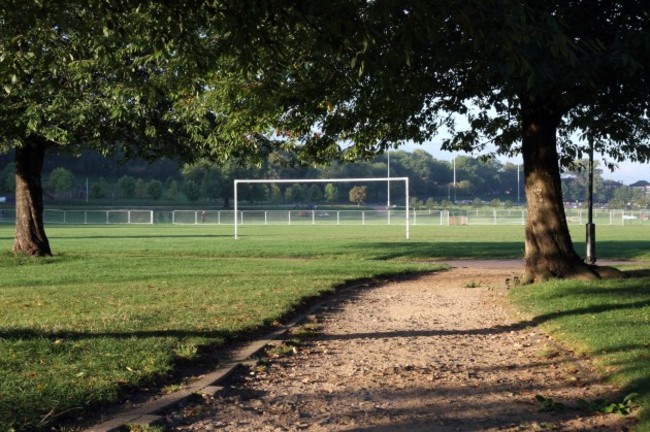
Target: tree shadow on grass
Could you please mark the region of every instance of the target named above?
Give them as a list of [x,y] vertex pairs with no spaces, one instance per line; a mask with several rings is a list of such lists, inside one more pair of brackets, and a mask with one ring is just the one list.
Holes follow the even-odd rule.
[[625,270],[624,272],[628,277],[633,278],[650,277],[650,268],[646,268],[642,269],[637,269]]
[[[648,254],[647,251],[650,250],[650,241],[636,240],[632,241],[628,240],[614,241],[610,240],[606,241],[600,241],[596,240],[596,255],[598,259],[604,258],[609,259],[630,259],[630,260],[647,258]],[[574,241],[574,246],[577,252],[585,251],[585,241]]]
[[478,259],[519,258],[523,257],[523,243],[517,242],[506,242],[496,244],[492,242],[464,242],[460,243],[442,242],[411,242],[403,243],[373,242],[357,246],[359,250],[364,251],[369,255],[381,260],[410,259]]
[[[524,256],[524,242],[483,242],[477,241],[449,242],[425,241],[412,241],[399,243],[381,242],[371,242],[358,245],[357,248],[378,259],[390,260],[395,259],[493,259],[520,258]],[[650,241],[606,241],[597,243],[599,259],[619,259],[626,260],[643,259],[650,247]],[[576,242],[575,247],[578,253],[585,250],[584,243]]]

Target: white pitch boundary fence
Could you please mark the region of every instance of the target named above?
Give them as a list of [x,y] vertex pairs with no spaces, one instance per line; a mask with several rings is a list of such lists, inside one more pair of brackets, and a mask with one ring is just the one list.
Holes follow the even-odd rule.
[[[238,210],[237,225],[393,225],[404,225],[406,216],[406,210],[390,209],[333,210],[325,207],[312,210],[290,209],[279,210],[255,209]],[[410,209],[409,214],[409,226],[492,225],[524,225],[527,213],[525,209],[516,207],[509,209],[498,209],[486,208],[471,210]],[[173,210],[172,223],[180,225],[196,224],[221,225],[233,225],[234,210]],[[614,210],[598,209],[593,212],[594,223],[601,225],[650,225],[650,210]],[[587,223],[588,215],[586,209],[566,209],[567,221],[569,225],[583,225]]]
[[[333,210],[326,208],[319,209],[255,210],[238,210],[238,216],[237,220],[238,226],[247,225],[389,225],[401,226],[405,224],[406,218],[406,210]],[[234,216],[234,211],[220,210],[174,210],[172,217],[172,223],[179,225],[208,224],[227,225],[233,224]],[[409,213],[412,221],[408,224],[412,226],[416,218],[412,209]],[[441,218],[440,225],[445,224]],[[431,215],[425,217],[430,220]]]
[[[390,182],[404,182],[405,200],[406,204],[404,222],[405,220],[406,239],[410,239],[410,224],[409,209],[408,205],[409,201],[409,177],[386,177],[384,178],[337,178],[315,179],[236,179],[234,182],[234,213],[233,217],[234,223],[234,238],[238,239],[239,218],[238,205],[238,186],[241,184],[280,184],[319,183],[356,183],[379,182],[387,182],[388,186],[388,191],[390,191]],[[390,211],[389,214],[389,221],[390,219]]]
[[[44,220],[46,224],[93,225],[122,224],[233,225],[235,211],[225,210],[122,209],[44,209]],[[254,209],[238,210],[238,225],[391,225],[402,226],[406,221],[406,209],[374,209],[335,210],[325,207],[312,210],[290,209]],[[457,210],[423,209],[409,211],[409,226],[482,225],[524,225],[526,217],[526,210],[520,207],[508,209],[485,208]],[[633,225],[650,226],[650,210],[624,210],[594,209],[593,220],[596,225],[628,226]],[[565,209],[568,225],[586,225],[588,217],[587,209]],[[15,224],[15,209],[1,208],[0,213],[0,224]]]
[[44,209],[44,223],[53,224],[154,224],[154,210],[133,209],[85,210],[80,210]]

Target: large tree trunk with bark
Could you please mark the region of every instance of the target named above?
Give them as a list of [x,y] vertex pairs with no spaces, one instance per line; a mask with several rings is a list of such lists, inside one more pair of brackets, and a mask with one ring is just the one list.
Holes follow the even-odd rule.
[[15,239],[12,253],[33,256],[51,256],[52,254],[43,224],[43,192],[41,178],[46,145],[45,140],[38,138],[31,138],[26,141],[24,146],[16,149],[16,216]]
[[527,215],[525,229],[525,270],[523,282],[528,283],[542,281],[557,277],[564,278],[597,279],[603,276],[621,276],[615,271],[586,264],[576,253],[571,240],[563,204],[556,138],[556,132],[560,119],[559,115],[549,110],[548,106],[539,103],[523,108],[522,124],[523,128],[522,152],[524,164],[525,190],[527,201]]

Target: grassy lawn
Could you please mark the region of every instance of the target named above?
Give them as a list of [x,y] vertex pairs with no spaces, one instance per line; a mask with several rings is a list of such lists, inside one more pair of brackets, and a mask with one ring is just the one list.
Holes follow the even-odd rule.
[[641,421],[637,431],[650,432],[650,270],[646,269],[628,272],[635,277],[620,281],[578,282],[572,281],[556,281],[537,286],[525,286],[512,291],[510,297],[520,309],[533,316],[535,321],[541,323],[547,332],[575,350],[578,355],[586,355],[596,360],[602,375],[623,388],[624,395],[635,392],[640,394],[636,401],[642,408],[639,414]]
[[[91,407],[118,400],[131,389],[169,381],[168,377],[182,366],[198,361],[208,350],[246,337],[291,313],[307,299],[328,292],[347,282],[366,278],[387,277],[400,273],[436,270],[437,266],[403,260],[385,260],[386,246],[365,245],[375,251],[370,255],[359,244],[359,236],[353,229],[326,239],[306,235],[306,231],[269,230],[235,241],[228,227],[63,227],[52,226],[47,229],[56,256],[45,259],[14,259],[9,252],[14,230],[4,226],[0,232],[0,272],[2,283],[0,290],[0,373],[0,432],[12,427],[18,430],[45,429],[62,414],[78,416]],[[382,233],[382,243],[399,245],[404,242],[402,232],[397,229]]]
[[[411,227],[411,240],[404,240],[404,226],[343,226],[241,227],[239,240],[234,240],[232,226],[154,226],[47,226],[47,230],[55,257],[43,259],[14,258],[10,253],[14,227],[0,226],[0,430],[44,430],[64,416],[79,417],[87,410],[122,399],[130,389],[172,382],[184,366],[198,364],[209,350],[244,338],[288,316],[308,299],[330,292],[345,282],[439,269],[436,265],[423,260],[450,258],[520,258],[523,254],[523,226]],[[650,260],[650,236],[647,227],[598,227],[598,258]],[[613,334],[627,333],[632,323],[646,334],[622,345],[621,339],[583,350],[603,358],[615,351],[635,356],[641,352],[643,343],[650,342],[647,302],[645,307],[620,307],[633,319],[615,321]],[[646,277],[607,285],[623,303],[638,304],[649,301],[640,296],[650,280]],[[549,302],[546,298],[535,299],[544,292],[555,289],[556,284],[518,291],[525,305]],[[650,373],[618,358],[603,365],[635,370],[639,380],[648,379]],[[577,227],[573,234],[579,251],[584,250],[584,227]],[[554,310],[573,310],[587,307],[604,314],[595,306],[558,305]],[[578,335],[566,340],[580,347],[590,344]],[[588,295],[589,300],[609,305],[606,296]],[[635,382],[620,377],[620,384],[632,388]],[[549,327],[556,321],[565,325],[560,316],[546,320]]]

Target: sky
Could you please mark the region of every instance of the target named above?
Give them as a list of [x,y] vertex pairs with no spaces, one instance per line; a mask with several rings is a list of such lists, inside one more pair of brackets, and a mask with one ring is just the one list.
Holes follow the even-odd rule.
[[[650,164],[624,162],[619,164],[617,169],[612,172],[605,168],[602,175],[604,179],[609,179],[621,182],[626,186],[640,180],[650,181]],[[478,153],[472,154],[454,152],[454,153],[440,150],[440,145],[432,142],[428,142],[421,145],[410,143],[406,143],[399,149],[411,152],[417,149],[425,150],[435,158],[439,160],[451,161],[456,155],[468,155],[474,157],[480,156]],[[501,156],[496,159],[503,163],[508,162],[515,164],[522,164],[521,155],[517,158],[508,158]],[[595,160],[599,159],[598,155],[594,155]]]

